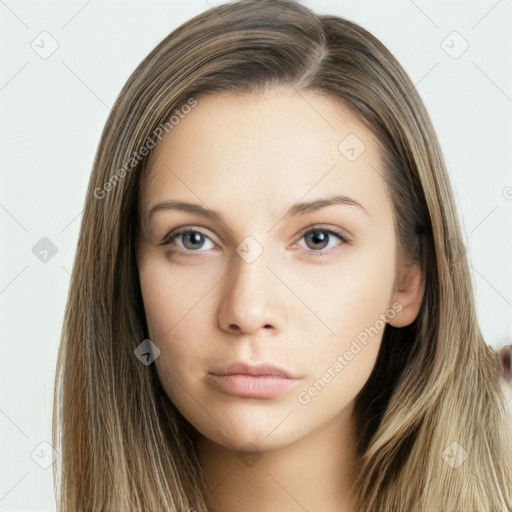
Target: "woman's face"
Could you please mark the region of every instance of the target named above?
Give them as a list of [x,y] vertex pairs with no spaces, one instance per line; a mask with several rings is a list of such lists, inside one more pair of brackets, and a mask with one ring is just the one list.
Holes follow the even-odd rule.
[[[249,443],[263,449],[282,447],[341,417],[349,418],[355,397],[367,381],[376,360],[386,320],[397,326],[409,324],[416,315],[409,296],[398,290],[400,260],[395,242],[392,208],[385,190],[377,141],[369,131],[334,100],[313,92],[273,91],[255,98],[224,93],[204,97],[157,145],[148,162],[148,176],[142,196],[142,228],[137,260],[150,339],[162,351],[154,362],[163,387],[182,415],[205,437],[225,447],[241,449]],[[228,372],[231,362],[254,366],[264,363],[280,367],[290,378],[263,376],[264,370],[252,368],[257,375],[248,376],[246,367]]]

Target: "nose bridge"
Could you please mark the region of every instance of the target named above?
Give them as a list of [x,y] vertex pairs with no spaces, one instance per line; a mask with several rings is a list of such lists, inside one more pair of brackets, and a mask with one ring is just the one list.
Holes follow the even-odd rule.
[[281,329],[283,324],[285,307],[278,281],[268,266],[272,268],[271,250],[268,246],[269,239],[265,238],[266,243],[261,242],[254,237],[248,236],[236,247],[236,253],[233,253],[231,269],[225,281],[226,289],[223,298],[220,321],[227,328],[238,327],[241,331],[252,332],[260,328],[267,328]]
[[269,248],[264,249],[263,244],[258,242],[252,237],[247,237],[236,249],[236,254],[233,258],[233,286],[240,289],[244,294],[252,291],[252,294],[260,294],[267,291],[268,285],[269,274],[271,274],[267,267],[269,263]]
[[260,242],[251,236],[247,236],[239,245],[236,249],[236,255],[233,256],[233,267],[230,285],[234,295],[241,301],[245,302],[248,305],[257,306],[262,309],[269,298],[270,286],[269,279],[273,276],[267,267],[271,258],[269,258],[271,249],[264,242]]

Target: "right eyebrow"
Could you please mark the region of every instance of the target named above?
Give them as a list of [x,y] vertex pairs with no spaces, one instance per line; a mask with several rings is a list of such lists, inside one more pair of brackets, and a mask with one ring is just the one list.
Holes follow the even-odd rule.
[[168,200],[159,203],[152,207],[146,217],[148,221],[152,214],[158,211],[170,210],[183,211],[197,214],[209,219],[224,222],[222,214],[219,212],[206,208],[199,204],[172,200]]

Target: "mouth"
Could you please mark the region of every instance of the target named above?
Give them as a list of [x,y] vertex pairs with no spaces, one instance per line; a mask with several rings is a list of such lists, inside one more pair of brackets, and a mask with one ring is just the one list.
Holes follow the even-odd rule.
[[274,398],[287,392],[297,386],[301,378],[282,368],[277,366],[264,363],[255,365],[240,362],[213,369],[207,373],[210,381],[223,392],[230,395],[246,398]]

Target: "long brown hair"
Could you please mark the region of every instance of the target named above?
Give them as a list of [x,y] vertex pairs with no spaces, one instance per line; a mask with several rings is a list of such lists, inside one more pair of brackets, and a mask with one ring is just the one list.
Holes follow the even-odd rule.
[[436,135],[422,102],[406,72],[378,39],[356,24],[336,16],[319,15],[291,0],[241,0],[208,10],[172,31],[141,63],[127,81],[115,103],[102,134],[89,183],[68,298],[57,365],[52,440],[62,456],[53,469],[59,511],[170,511],[207,510],[205,487],[195,449],[193,430],[162,390],[153,365],[146,366],[134,356],[134,350],[148,336],[135,257],[138,230],[140,193],[147,155],[163,130],[168,131],[205,95],[225,90],[241,94],[259,94],[273,86],[323,93],[348,108],[378,137],[384,157],[385,177],[394,210],[397,241],[404,254],[421,265],[426,285],[420,312],[412,325],[399,329],[387,324],[374,370],[356,399],[355,418],[360,437],[357,449],[362,462],[357,479],[358,510],[370,512],[399,511],[429,512],[492,511],[508,512],[512,509],[512,446],[510,422],[492,351],[485,343],[478,325],[467,258],[461,248],[461,232],[449,181]]

